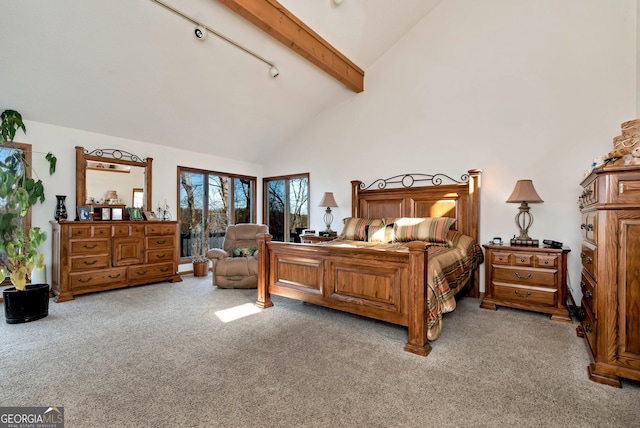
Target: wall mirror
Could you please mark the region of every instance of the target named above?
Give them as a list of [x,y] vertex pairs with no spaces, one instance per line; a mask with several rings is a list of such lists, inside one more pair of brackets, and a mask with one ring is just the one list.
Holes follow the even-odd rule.
[[113,205],[139,208],[143,210],[152,210],[152,158],[141,159],[136,155],[122,150],[112,149],[98,149],[90,151],[76,145],[76,205],[89,205],[93,212],[105,205]]

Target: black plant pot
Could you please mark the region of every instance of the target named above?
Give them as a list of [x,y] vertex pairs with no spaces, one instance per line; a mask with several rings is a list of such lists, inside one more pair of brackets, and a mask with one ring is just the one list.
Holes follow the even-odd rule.
[[3,290],[4,309],[6,322],[10,324],[14,324],[34,321],[48,316],[49,298],[49,284],[27,284],[24,291],[18,291],[13,287]]

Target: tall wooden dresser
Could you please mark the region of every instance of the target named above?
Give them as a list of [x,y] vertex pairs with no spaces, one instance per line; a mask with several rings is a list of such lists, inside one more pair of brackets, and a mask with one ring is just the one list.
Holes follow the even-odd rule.
[[164,281],[180,282],[181,278],[178,272],[178,253],[177,246],[179,237],[178,222],[172,221],[61,221],[51,222],[53,229],[53,239],[52,290],[56,297],[57,302],[72,300],[74,295]]
[[619,377],[640,380],[640,168],[631,166],[596,168],[582,182],[583,191],[579,199],[582,217],[581,226],[583,241],[580,255],[582,260],[581,289],[583,295],[580,312],[580,324],[577,328],[577,336],[584,337],[593,357],[593,362],[588,367],[589,378],[593,381],[621,388]]

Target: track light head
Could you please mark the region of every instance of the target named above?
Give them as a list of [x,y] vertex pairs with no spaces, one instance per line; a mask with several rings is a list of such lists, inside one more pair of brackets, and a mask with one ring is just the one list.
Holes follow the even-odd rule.
[[274,65],[272,65],[269,70],[271,77],[276,78],[279,74],[279,69]]
[[207,35],[207,31],[205,27],[201,25],[199,25],[195,27],[194,32],[195,36],[200,40],[202,40],[206,39]]

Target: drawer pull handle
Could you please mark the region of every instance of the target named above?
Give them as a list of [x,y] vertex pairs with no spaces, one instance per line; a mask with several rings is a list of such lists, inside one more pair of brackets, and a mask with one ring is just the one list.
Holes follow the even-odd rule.
[[580,228],[582,229],[586,229],[587,227],[587,225],[583,223],[584,224],[581,224]]
[[93,244],[92,246],[88,246],[87,244],[83,244],[83,247],[87,249],[92,249],[97,247],[97,244]]
[[169,268],[161,268],[160,270],[161,272],[165,272],[169,271]]
[[136,274],[140,275],[144,275],[149,271],[145,270],[143,271],[137,271]]
[[[520,279],[529,279],[531,277],[531,273],[525,274],[527,275],[522,276],[517,272],[515,272],[515,276]],[[517,295],[517,291],[516,289],[516,293]]]
[[78,279],[79,282],[83,283],[87,283],[91,281],[92,281],[92,277],[90,277],[84,280],[81,278]]
[[585,264],[591,264],[593,260],[592,258],[587,256],[585,259]]
[[531,294],[530,292],[522,293],[517,290],[514,290],[514,292],[518,297],[522,297],[525,298],[530,296]]
[[593,224],[588,224],[587,227],[587,231],[593,231],[594,229],[594,228]]
[[111,274],[107,276],[112,279],[113,279],[117,278],[121,276],[121,274],[113,275],[111,275]]
[[162,258],[166,257],[166,253],[162,253],[164,254],[158,254],[157,253],[156,258]]
[[581,319],[582,319],[586,316],[586,312],[584,308],[580,308],[579,312],[578,313],[578,318]]
[[585,323],[585,327],[584,328],[586,332],[590,333],[592,331],[592,327],[591,327],[590,323]]
[[92,265],[98,262],[97,261],[97,260],[94,259],[93,261],[89,262],[85,260],[84,262],[83,260],[83,264],[88,265]]
[[526,262],[525,261],[525,259],[521,258],[520,261],[522,263]]
[[545,265],[548,265],[549,263],[548,259],[547,261],[546,259],[544,262]]
[[160,240],[156,240],[156,243],[159,244],[163,244],[167,242],[166,240],[162,240],[162,241]]
[[587,298],[591,298],[592,296],[592,294],[588,289],[585,293],[585,297]]
[[581,289],[584,289],[586,286],[587,285],[583,282],[585,281],[580,281],[580,285]]

